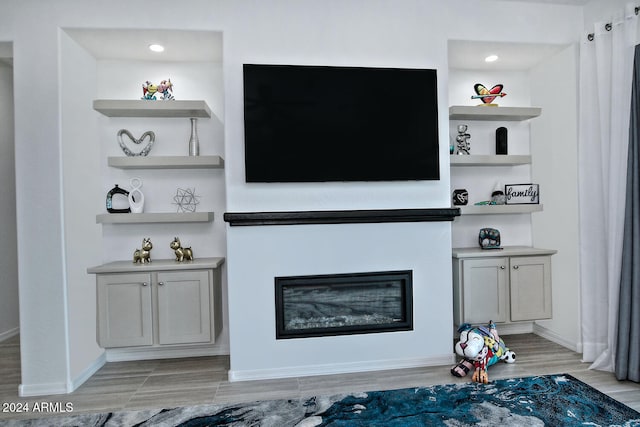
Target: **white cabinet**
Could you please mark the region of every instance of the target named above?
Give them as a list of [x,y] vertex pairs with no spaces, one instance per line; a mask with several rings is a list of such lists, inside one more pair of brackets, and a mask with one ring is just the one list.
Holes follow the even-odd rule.
[[473,259],[461,261],[459,266],[462,271],[458,276],[457,300],[455,305],[457,309],[456,316],[457,324],[465,323],[478,324],[483,324],[491,320],[495,322],[504,322],[508,320],[508,271],[506,267],[509,258],[488,258],[486,259]]
[[490,320],[498,323],[508,323],[546,319],[552,317],[551,292],[551,255],[557,251],[526,247],[506,247],[501,250],[483,250],[479,248],[453,248],[453,269],[454,321],[457,326],[463,323],[484,324]]
[[89,273],[96,274],[97,292],[97,340],[99,345],[105,348],[173,345],[178,344],[213,344],[222,327],[222,317],[220,267],[224,263],[224,258],[203,258],[185,263],[179,263],[173,260],[156,260],[148,264],[134,264],[129,261],[117,261],[88,269]]
[[212,300],[209,271],[201,270],[199,271],[187,271],[161,272],[157,273],[158,287],[157,303],[158,307],[158,344],[170,344],[198,343],[211,341],[211,334]]
[[552,318],[551,291],[551,256],[521,256],[509,258],[510,271],[510,313],[511,321],[522,321]]
[[99,345],[103,347],[121,347],[153,345],[152,323],[152,313],[151,278],[149,273],[131,273],[129,274],[110,274],[97,276],[97,340]]

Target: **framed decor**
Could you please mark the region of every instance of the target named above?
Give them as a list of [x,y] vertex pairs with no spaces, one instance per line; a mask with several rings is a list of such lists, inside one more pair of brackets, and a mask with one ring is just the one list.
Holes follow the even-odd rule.
[[539,204],[539,184],[527,183],[529,184],[517,184],[505,185],[505,191],[506,203],[507,205],[520,204]]

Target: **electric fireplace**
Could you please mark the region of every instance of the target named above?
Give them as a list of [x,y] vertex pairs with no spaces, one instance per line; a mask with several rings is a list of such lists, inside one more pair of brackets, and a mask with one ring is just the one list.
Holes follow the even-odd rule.
[[413,330],[412,277],[412,270],[400,271],[376,272],[307,276],[275,277],[276,328],[276,339],[280,339],[402,331]]

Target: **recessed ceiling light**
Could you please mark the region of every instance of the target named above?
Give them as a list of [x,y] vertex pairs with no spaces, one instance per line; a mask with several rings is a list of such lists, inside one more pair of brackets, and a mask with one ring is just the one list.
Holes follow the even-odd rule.
[[154,52],[163,52],[164,50],[164,46],[157,44],[151,44],[150,46],[149,44],[149,49]]
[[485,62],[493,62],[497,60],[498,58],[498,56],[496,55],[490,55],[485,58]]

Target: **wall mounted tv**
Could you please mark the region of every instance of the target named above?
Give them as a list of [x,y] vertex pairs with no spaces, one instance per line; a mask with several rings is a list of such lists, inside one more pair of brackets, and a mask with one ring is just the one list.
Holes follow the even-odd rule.
[[436,69],[417,69],[244,64],[244,96],[245,166],[246,182],[295,182],[439,180],[439,166],[437,89]]

